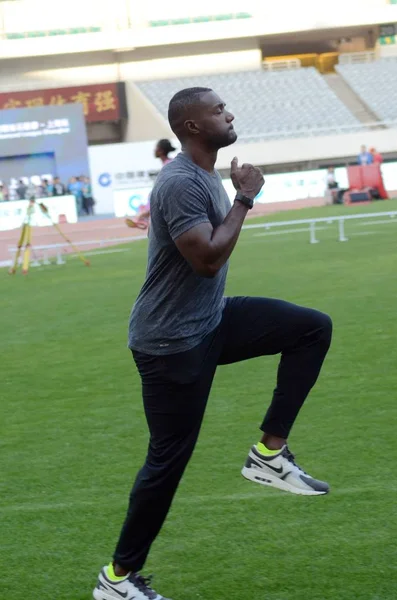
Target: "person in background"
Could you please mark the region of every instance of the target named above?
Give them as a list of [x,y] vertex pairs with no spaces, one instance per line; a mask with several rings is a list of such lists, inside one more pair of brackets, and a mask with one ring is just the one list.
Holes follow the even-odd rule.
[[65,185],[61,182],[59,176],[55,176],[53,182],[53,196],[62,196],[66,194],[66,189]]
[[52,197],[53,196],[54,188],[53,178],[50,179],[52,180],[47,180],[47,195],[48,197]]
[[35,184],[34,184],[32,180],[29,180],[28,182],[26,194],[26,199],[30,200],[35,199],[41,197],[37,195],[37,188]]
[[381,154],[378,152],[377,152],[375,148],[370,148],[370,152],[373,158],[373,163],[376,164],[380,164],[383,162],[383,158]]
[[28,187],[22,178],[19,181],[19,183],[16,190],[17,194],[19,200],[25,200],[28,188]]
[[49,196],[48,187],[48,180],[44,178],[42,178],[40,188],[41,188],[40,195],[41,198],[44,198]]
[[155,148],[155,157],[160,159],[163,165],[167,164],[172,161],[172,157],[171,159],[168,155],[176,150],[172,145],[169,139],[160,139],[157,144]]
[[1,182],[0,184],[0,202],[8,201],[7,200],[7,195],[6,190],[3,184]]
[[327,173],[325,178],[326,188],[327,189],[326,198],[332,202],[334,205],[336,202],[338,187],[338,183],[335,178],[334,167],[328,167]]
[[93,206],[94,208],[94,202],[92,194],[92,188],[89,177],[84,177],[83,179],[82,186],[83,208],[87,215],[93,215],[94,213]]
[[326,184],[332,199],[332,204],[343,204],[343,196],[347,189],[341,189],[335,177],[335,172],[334,167],[328,167],[326,178]]
[[77,214],[80,215],[82,214],[82,189],[81,182],[75,177],[71,177],[69,183],[68,188],[68,192],[73,195],[74,195],[76,202],[76,206]]
[[362,145],[360,154],[358,156],[358,164],[363,166],[364,165],[368,165],[373,163],[373,158],[372,154],[368,151],[365,145]]
[[[163,167],[172,161],[172,157],[171,159],[168,155],[176,150],[172,145],[169,139],[160,139],[157,143],[154,152],[155,157],[160,159]],[[128,227],[134,228],[147,229],[149,224],[150,212],[150,195],[147,205],[143,207],[143,209],[135,219],[127,218],[125,221]]]
[[326,181],[328,189],[336,189],[338,188],[338,184],[335,178],[335,174],[334,167],[328,167],[328,169],[326,177]]

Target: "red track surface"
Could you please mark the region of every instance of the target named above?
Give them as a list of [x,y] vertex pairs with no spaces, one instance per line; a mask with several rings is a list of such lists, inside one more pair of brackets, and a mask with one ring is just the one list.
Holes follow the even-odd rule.
[[[71,242],[92,241],[98,242],[77,247],[82,252],[102,247],[102,245],[115,245],[123,242],[109,241],[118,238],[132,238],[145,235],[145,231],[128,228],[122,218],[84,221],[74,224],[61,224],[61,229]],[[249,215],[251,217],[287,210],[313,206],[320,206],[324,204],[324,198],[312,199],[298,201],[256,205]],[[68,253],[73,251],[53,226],[47,227],[37,227],[33,229],[32,243],[33,249],[41,245],[64,244],[64,251]],[[8,249],[17,245],[20,234],[20,229],[0,232],[0,263],[12,257]],[[49,256],[56,254],[56,250],[48,251]],[[40,250],[36,251],[39,259],[41,254]]]

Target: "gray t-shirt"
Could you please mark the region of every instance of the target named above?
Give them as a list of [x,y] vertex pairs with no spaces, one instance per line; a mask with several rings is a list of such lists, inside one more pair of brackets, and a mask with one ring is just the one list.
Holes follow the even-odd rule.
[[182,234],[201,223],[209,222],[215,228],[221,224],[232,207],[218,172],[211,174],[197,166],[184,153],[180,153],[172,162],[163,167],[154,185],[150,199],[151,221],[149,231],[148,263],[145,281],[131,313],[129,329],[129,348],[151,355],[173,354],[185,351],[199,344],[209,332],[216,328],[221,320],[224,302],[223,297],[228,266],[224,265],[213,279],[197,275],[178,250],[174,242]]

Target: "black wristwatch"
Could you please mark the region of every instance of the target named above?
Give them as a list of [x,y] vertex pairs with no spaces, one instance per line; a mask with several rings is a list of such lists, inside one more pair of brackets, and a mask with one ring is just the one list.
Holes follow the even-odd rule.
[[254,200],[249,198],[240,192],[237,192],[237,193],[235,197],[235,201],[237,200],[246,206],[250,209],[252,209],[254,205]]

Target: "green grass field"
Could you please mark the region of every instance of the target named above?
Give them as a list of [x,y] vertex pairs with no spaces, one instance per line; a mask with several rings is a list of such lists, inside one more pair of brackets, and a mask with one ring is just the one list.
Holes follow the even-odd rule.
[[[333,492],[327,497],[299,497],[267,489],[244,480],[239,473],[250,445],[259,439],[258,427],[274,386],[277,358],[264,358],[218,370],[199,444],[165,526],[152,551],[146,572],[155,572],[154,588],[175,600],[395,600],[397,596],[396,547],[396,442],[397,220],[347,223],[348,243],[338,243],[335,224],[318,231],[319,245],[309,245],[307,232],[263,236],[259,230],[244,231],[231,263],[227,293],[275,296],[324,310],[334,318],[334,342],[320,379],[296,423],[289,445],[306,471],[331,483]],[[124,517],[130,485],[145,456],[147,433],[141,404],[139,380],[125,342],[129,311],[145,274],[146,242],[135,242],[123,252],[93,256],[90,270],[70,258],[66,265],[32,269],[28,277],[9,277],[5,269],[0,271],[1,323],[1,380],[0,597],[5,600],[89,600],[99,568],[110,559]],[[268,220],[397,209],[397,201],[350,209],[339,207],[273,215]]]

